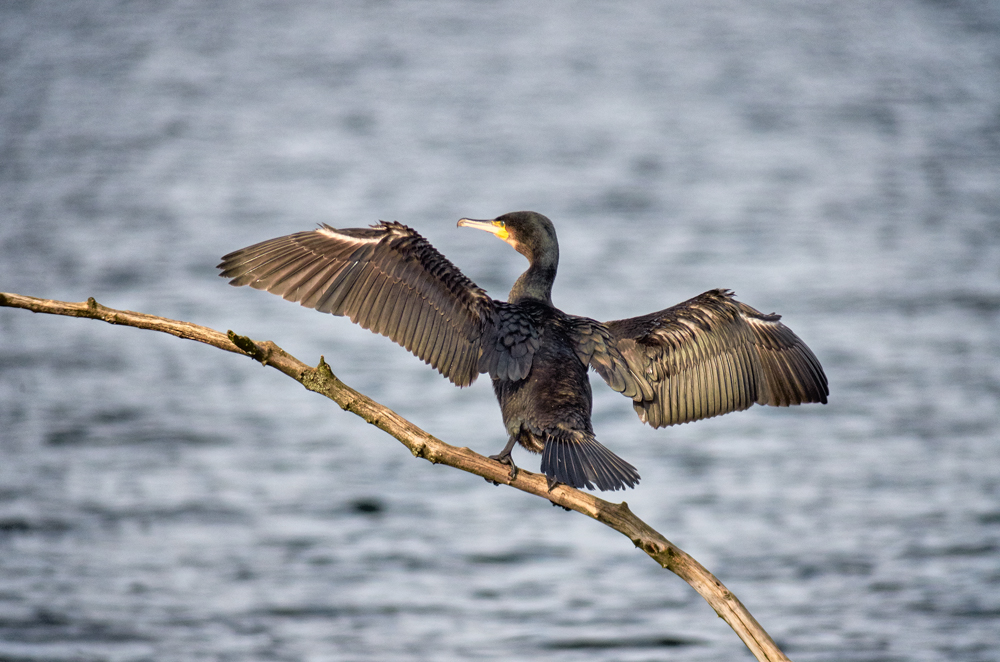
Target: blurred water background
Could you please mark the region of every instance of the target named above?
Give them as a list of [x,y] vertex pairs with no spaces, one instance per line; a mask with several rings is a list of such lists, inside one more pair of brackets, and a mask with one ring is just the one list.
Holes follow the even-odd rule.
[[[987,1],[721,0],[694,3],[372,2],[78,2],[5,0],[0,6],[0,291],[132,309],[273,340],[311,365],[323,354],[338,376],[447,441],[492,454],[506,441],[488,380],[460,391],[386,339],[257,291],[227,287],[214,271],[220,255],[256,241],[329,223],[342,228],[395,219],[416,227],[476,282],[501,299],[526,263],[493,237],[455,227],[456,219],[534,208],[555,220],[563,246],[555,303],[567,311],[606,320],[654,311],[714,287],[728,287],[763,312],[778,311],[824,362],[832,386],[830,405],[748,412],[656,432],[639,424],[627,400],[595,384],[597,437],[640,469],[642,485],[624,495],[634,511],[718,574],[795,661],[1000,661],[1000,3]],[[0,661],[42,660],[749,660],[743,644],[694,592],[608,528],[539,500],[412,457],[400,444],[272,370],[207,347],[133,329],[0,308]]]

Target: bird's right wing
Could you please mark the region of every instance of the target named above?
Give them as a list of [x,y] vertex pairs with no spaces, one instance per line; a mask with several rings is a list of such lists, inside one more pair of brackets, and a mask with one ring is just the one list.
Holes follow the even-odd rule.
[[327,226],[265,241],[225,255],[218,267],[233,286],[249,285],[322,312],[346,316],[354,322],[400,344],[459,386],[471,384],[478,375],[483,343],[495,345],[495,302],[413,229],[401,224],[382,222],[370,228],[338,229]]
[[574,349],[581,362],[593,368],[613,390],[637,401],[654,399],[655,395],[648,381],[635,373],[632,365],[628,362],[619,349],[617,340],[607,326],[592,319],[581,317],[571,317],[569,323],[570,335],[574,342]]
[[827,379],[815,354],[774,314],[766,315],[734,299],[731,291],[713,290],[670,308],[644,316],[605,323],[634,375],[643,379],[650,388],[633,398],[634,406],[641,420],[655,427],[684,423],[745,409],[755,403],[778,406],[827,401],[828,389]]

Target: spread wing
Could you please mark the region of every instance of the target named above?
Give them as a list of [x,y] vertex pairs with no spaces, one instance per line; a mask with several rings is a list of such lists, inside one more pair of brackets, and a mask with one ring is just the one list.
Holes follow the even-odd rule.
[[[338,229],[327,226],[265,241],[224,256],[218,268],[233,286],[249,285],[322,312],[346,316],[354,322],[400,344],[459,386],[471,384],[478,376],[484,342],[489,347],[488,356],[520,351],[516,342],[496,349],[498,320],[496,303],[412,228],[396,223],[382,222],[370,228]],[[531,358],[526,351],[516,358],[517,371],[527,373]]]
[[591,367],[599,374],[612,389],[628,397],[639,400],[652,399],[654,394],[647,380],[635,374],[632,368],[620,351],[615,337],[607,326],[589,318],[571,317],[569,321],[570,334],[574,341],[574,348],[582,363]]
[[494,301],[492,336],[484,339],[479,367],[480,372],[490,374],[492,378],[513,381],[517,381],[526,377],[530,371],[534,355],[541,342],[539,327],[528,311],[521,307],[504,302]]
[[647,387],[633,397],[635,409],[642,421],[658,427],[694,421],[748,408],[755,403],[776,406],[786,406],[814,402],[827,403],[828,383],[820,363],[810,349],[774,314],[766,315],[734,299],[729,290],[712,290],[665,310],[639,317],[609,322],[605,325],[617,341],[617,347],[635,376],[641,377]]

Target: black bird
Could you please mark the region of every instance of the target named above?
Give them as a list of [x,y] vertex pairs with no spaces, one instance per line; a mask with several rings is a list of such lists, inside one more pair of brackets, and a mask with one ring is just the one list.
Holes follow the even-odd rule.
[[382,222],[369,228],[337,229],[324,224],[318,229],[273,239],[227,254],[218,267],[231,284],[265,290],[319,311],[343,316],[404,346],[458,386],[470,385],[482,372],[490,374],[510,440],[495,459],[510,466],[512,479],[517,471],[510,455],[516,443],[542,455],[541,468],[552,488],[556,484],[615,491],[638,484],[637,470],[597,441],[591,425],[592,394],[587,372],[593,367],[611,388],[630,398],[641,420],[656,428],[693,421],[745,409],[756,403],[775,406],[827,401],[828,381],[814,353],[774,314],[766,315],[734,299],[730,290],[711,290],[665,310],[634,318],[605,322],[566,314],[553,306],[550,293],[560,258],[555,230],[549,218],[534,212],[512,212],[490,221],[463,219],[457,225],[489,231],[527,257],[530,266],[515,283],[506,302],[492,299],[414,230],[396,222]]

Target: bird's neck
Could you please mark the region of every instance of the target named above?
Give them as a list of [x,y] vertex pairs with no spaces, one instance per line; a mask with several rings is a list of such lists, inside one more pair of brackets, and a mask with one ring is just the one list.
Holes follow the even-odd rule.
[[530,266],[517,280],[511,290],[508,299],[508,303],[517,303],[527,300],[539,301],[549,306],[553,305],[551,298],[551,292],[558,265],[558,251],[542,259],[532,259],[529,255]]

